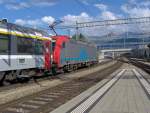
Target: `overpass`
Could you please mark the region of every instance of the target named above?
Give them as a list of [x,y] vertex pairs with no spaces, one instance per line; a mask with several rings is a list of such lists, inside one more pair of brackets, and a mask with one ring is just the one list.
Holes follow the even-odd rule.
[[99,50],[102,52],[128,52],[132,50],[131,48],[125,48],[123,49],[109,49]]
[[125,48],[123,49],[111,49],[99,50],[99,61],[100,61],[106,57],[110,57],[114,58],[118,56],[120,56],[120,54],[126,53],[131,51],[133,49],[129,48]]

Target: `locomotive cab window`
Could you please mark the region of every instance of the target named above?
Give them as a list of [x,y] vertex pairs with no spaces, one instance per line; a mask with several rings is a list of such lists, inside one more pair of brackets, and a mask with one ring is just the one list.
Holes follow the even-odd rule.
[[57,42],[52,42],[52,51],[54,51],[56,43]]
[[7,35],[0,35],[0,54],[7,54],[8,52],[8,50],[9,40]]
[[63,42],[62,46],[64,49],[66,45],[65,42]]

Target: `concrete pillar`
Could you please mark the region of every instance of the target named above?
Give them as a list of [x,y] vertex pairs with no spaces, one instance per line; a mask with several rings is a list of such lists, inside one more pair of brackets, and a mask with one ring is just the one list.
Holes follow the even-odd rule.
[[114,60],[115,56],[115,52],[112,52],[112,57]]
[[104,57],[104,52],[100,51],[98,57],[99,62],[103,61]]

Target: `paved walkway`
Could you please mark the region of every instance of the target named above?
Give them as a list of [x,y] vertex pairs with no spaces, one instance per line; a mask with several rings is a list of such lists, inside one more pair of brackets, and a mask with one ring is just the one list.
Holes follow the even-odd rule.
[[125,72],[125,73],[121,78],[112,88],[98,103],[97,105],[93,107],[93,109],[89,112],[92,113],[150,113],[150,101],[146,94],[142,88],[139,82],[131,70],[129,70]]
[[[119,80],[109,88],[109,86],[107,86],[106,82],[110,83],[106,79],[99,83],[95,86],[86,91],[80,95],[76,97],[67,103],[61,106],[57,109],[52,112],[53,113],[96,113],[150,113],[150,96],[144,89],[141,85],[139,81],[135,75],[134,71],[134,67],[130,66],[132,67],[126,67],[125,70],[126,70]],[[80,110],[77,112],[73,112],[76,108],[81,106],[81,104],[82,104],[88,100],[88,98],[89,98],[95,94],[95,92],[93,92],[99,88],[100,87],[99,94],[100,96],[102,93],[103,92],[100,92],[103,88],[102,86],[106,86],[110,89],[105,92],[104,92],[102,97],[96,100],[98,101],[96,102],[89,107],[86,111]],[[150,84],[148,84],[149,89],[150,88]],[[136,70],[141,71],[141,70],[136,69]]]

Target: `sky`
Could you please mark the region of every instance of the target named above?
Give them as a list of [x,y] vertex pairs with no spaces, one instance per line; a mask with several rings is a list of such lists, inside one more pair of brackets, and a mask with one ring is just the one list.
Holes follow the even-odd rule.
[[[150,15],[150,0],[0,0],[0,18],[7,18],[9,22],[10,22],[22,25],[34,27],[45,27],[57,20],[62,20],[64,21],[63,25],[69,25],[74,24],[77,22],[75,21],[82,22],[92,21],[99,20],[105,20],[122,18],[131,17],[149,17]],[[96,33],[96,30],[91,31],[95,31]]]

